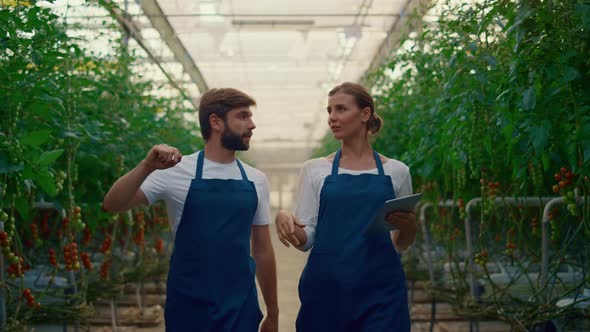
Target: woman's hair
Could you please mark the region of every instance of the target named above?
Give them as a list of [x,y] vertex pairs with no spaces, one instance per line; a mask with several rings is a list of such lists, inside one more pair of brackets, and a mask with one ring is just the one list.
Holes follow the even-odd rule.
[[345,82],[335,87],[329,92],[329,96],[332,96],[337,93],[344,93],[353,96],[357,105],[361,110],[367,107],[370,108],[371,113],[371,117],[367,123],[367,129],[370,134],[376,134],[381,128],[383,124],[383,120],[380,116],[376,114],[374,106],[374,101],[370,93],[362,86],[358,84],[349,82]]

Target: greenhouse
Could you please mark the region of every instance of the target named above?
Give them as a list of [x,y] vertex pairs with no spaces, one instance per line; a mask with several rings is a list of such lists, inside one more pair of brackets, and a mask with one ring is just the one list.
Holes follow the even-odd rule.
[[590,2],[586,0],[331,0],[316,1],[235,0],[0,0],[0,331],[300,331],[590,331]]

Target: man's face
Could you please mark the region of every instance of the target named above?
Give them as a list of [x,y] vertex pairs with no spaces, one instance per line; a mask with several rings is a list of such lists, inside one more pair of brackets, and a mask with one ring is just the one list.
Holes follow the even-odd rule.
[[256,127],[252,119],[252,113],[249,107],[241,107],[232,110],[226,114],[226,119],[223,124],[225,124],[221,139],[222,146],[229,150],[244,151],[249,149],[249,145],[250,139],[253,133],[252,132]]

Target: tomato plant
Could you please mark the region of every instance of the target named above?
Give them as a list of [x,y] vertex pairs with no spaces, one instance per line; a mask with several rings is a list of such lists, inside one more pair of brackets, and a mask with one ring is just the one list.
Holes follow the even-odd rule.
[[[103,288],[115,290],[124,283],[138,280],[137,270],[143,271],[142,277],[163,273],[167,260],[161,238],[167,239],[167,223],[163,211],[147,211],[142,226],[135,229],[137,245],[121,231],[120,219],[124,216],[106,214],[101,208],[103,197],[114,181],[142,160],[151,146],[163,142],[177,147],[184,153],[190,153],[202,146],[197,124],[185,120],[185,114],[197,112],[181,97],[163,97],[150,92],[159,85],[138,71],[137,64],[144,60],[123,43],[123,33],[113,28],[109,47],[116,50],[117,54],[96,54],[85,49],[78,40],[68,35],[67,25],[49,9],[36,6],[34,2],[5,1],[0,6],[0,158],[0,219],[5,229],[0,234],[2,253],[6,259],[7,290],[8,330],[15,329],[29,321],[59,322],[80,320],[90,314],[88,301],[117,293],[101,292]],[[56,288],[24,290],[22,280],[44,274],[48,269],[55,279],[76,286],[77,293]],[[28,306],[21,306],[21,294],[25,297]],[[115,26],[109,17],[104,27]],[[129,260],[133,255],[144,259]]]
[[[423,24],[408,36],[380,69],[369,76],[376,83],[371,87],[379,113],[384,119],[384,127],[374,140],[374,146],[380,153],[401,160],[410,166],[416,191],[425,193],[426,200],[436,205],[443,198],[458,202],[457,210],[436,209],[429,224],[434,235],[444,246],[448,257],[458,267],[466,256],[456,255],[462,248],[463,221],[466,217],[465,205],[472,199],[479,197],[483,200],[472,213],[476,252],[468,253],[484,268],[488,262],[503,262],[530,272],[537,268],[541,254],[540,223],[543,209],[499,206],[497,199],[504,196],[517,197],[562,196],[566,202],[559,213],[551,212],[551,271],[569,268],[580,271],[587,280],[590,264],[589,251],[590,230],[588,200],[576,201],[576,197],[588,196],[590,188],[584,179],[590,172],[590,26],[590,4],[586,1],[485,1],[455,4],[439,1],[433,23]],[[542,298],[533,296],[520,307],[516,298],[503,298],[489,304],[491,309],[467,307],[472,311],[506,320],[515,326],[531,328],[554,315],[565,317],[565,311],[547,309],[561,297],[590,287],[590,282],[582,280],[581,284],[569,285],[570,290]],[[456,289],[465,289],[466,281],[464,269],[448,277]],[[328,134],[316,154],[323,154],[335,150],[338,144]],[[455,297],[457,307],[465,308],[468,298]],[[545,287],[531,283],[531,295]],[[450,295],[462,294],[458,290]]]

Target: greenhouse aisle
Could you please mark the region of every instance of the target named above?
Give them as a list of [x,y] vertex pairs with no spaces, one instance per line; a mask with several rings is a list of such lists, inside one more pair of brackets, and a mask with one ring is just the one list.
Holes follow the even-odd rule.
[[[273,224],[272,229],[272,238],[275,251],[277,264],[278,296],[280,314],[279,319],[279,331],[295,331],[294,326],[300,304],[297,289],[300,274],[304,267],[308,254],[292,248],[285,247],[279,240],[277,236]],[[263,299],[259,290],[259,298],[263,312],[265,312]]]
[[[272,238],[276,256],[278,272],[278,283],[279,292],[278,296],[280,312],[280,320],[279,331],[295,331],[294,324],[299,307],[299,299],[297,293],[297,286],[300,274],[305,264],[307,258],[307,254],[291,248],[287,248],[279,242],[273,224],[272,229]],[[136,329],[136,331],[151,332],[165,331],[163,322],[159,327]],[[259,296],[261,305],[261,309],[265,312],[264,305],[260,291]]]
[[[286,248],[278,239],[273,225],[271,225],[271,234],[276,256],[278,277],[278,296],[280,312],[279,331],[284,332],[295,332],[295,322],[300,304],[297,291],[299,277],[304,267],[308,253],[301,252],[292,248]],[[435,325],[434,331],[469,331],[467,321],[452,321],[440,322]],[[416,321],[412,325],[412,332],[425,332],[429,331],[429,321],[423,318],[429,317],[429,312],[418,313]],[[480,325],[480,331],[497,332],[508,331],[510,327],[500,322],[487,322]],[[119,332],[160,332],[166,331],[162,322],[159,326],[146,328],[122,327]],[[423,301],[425,297],[423,293],[418,290],[415,294],[415,301]],[[110,328],[93,328],[91,332],[102,332],[113,331]],[[265,312],[264,303],[261,293],[259,292],[260,303],[262,311]],[[421,304],[416,304],[417,308]]]

